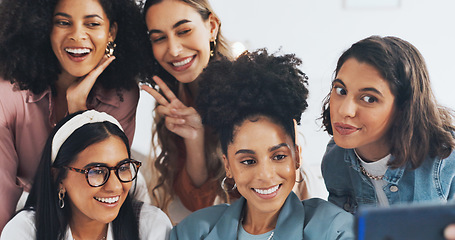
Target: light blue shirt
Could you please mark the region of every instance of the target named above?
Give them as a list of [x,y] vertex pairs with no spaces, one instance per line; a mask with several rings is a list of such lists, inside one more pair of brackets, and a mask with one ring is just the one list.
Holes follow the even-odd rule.
[[[319,240],[350,239],[354,239],[354,217],[336,206],[324,200],[315,198],[303,201],[300,201],[295,194],[291,192],[285,202],[279,214],[273,237],[274,240],[287,240],[291,239],[296,240],[305,238],[305,240]],[[236,240],[239,229],[239,223],[246,200],[242,197],[231,205],[226,204],[222,204],[202,209],[193,213],[172,229],[170,240],[192,240],[196,239],[215,240]]]
[[[454,198],[455,192],[455,151],[447,159],[438,159],[427,157],[419,168],[412,170],[410,163],[405,166],[396,169],[388,168],[383,178],[386,182],[383,189],[390,205],[402,203],[419,202],[439,202],[444,203]],[[370,179],[361,172],[358,160],[353,149],[345,149],[337,146],[332,139],[328,144],[322,163],[322,173],[329,195],[328,200],[349,212],[354,213],[357,211],[359,205],[378,205],[378,201],[374,187]],[[393,161],[393,155],[390,160]]]
[[267,232],[263,234],[255,235],[249,233],[245,231],[242,225],[240,223],[240,226],[238,234],[238,240],[272,240],[272,234],[274,234],[274,230]]

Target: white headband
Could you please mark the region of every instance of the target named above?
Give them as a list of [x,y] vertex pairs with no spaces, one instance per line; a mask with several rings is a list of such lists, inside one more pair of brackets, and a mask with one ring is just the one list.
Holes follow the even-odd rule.
[[56,133],[53,138],[52,145],[52,149],[51,160],[52,164],[54,162],[59,151],[62,145],[71,134],[76,130],[86,124],[91,123],[95,123],[107,121],[112,123],[116,125],[123,131],[123,130],[119,122],[113,117],[103,112],[99,112],[95,110],[88,110],[81,114],[75,116],[65,123]]

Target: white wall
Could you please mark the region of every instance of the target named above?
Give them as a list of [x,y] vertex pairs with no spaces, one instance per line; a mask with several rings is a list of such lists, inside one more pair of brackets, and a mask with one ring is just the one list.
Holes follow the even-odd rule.
[[[309,107],[302,120],[300,131],[303,135],[303,157],[305,162],[318,169],[326,144],[329,139],[328,135],[320,129],[320,121],[316,121],[320,114],[322,100],[329,91],[336,62],[342,52],[355,42],[371,35],[392,35],[400,37],[412,43],[421,51],[427,62],[435,94],[441,103],[455,109],[454,93],[455,85],[451,70],[455,67],[455,0],[402,0],[398,8],[347,9],[343,7],[344,0],[210,0],[215,11],[221,17],[223,34],[230,40],[243,42],[250,50],[266,47],[272,52],[281,48],[283,53],[296,53],[303,61],[302,69],[309,75],[310,90]],[[133,148],[139,159],[148,154],[150,134],[150,117],[153,109],[152,98],[145,94],[141,94],[136,135]],[[374,0],[359,0],[363,1],[376,1]]]

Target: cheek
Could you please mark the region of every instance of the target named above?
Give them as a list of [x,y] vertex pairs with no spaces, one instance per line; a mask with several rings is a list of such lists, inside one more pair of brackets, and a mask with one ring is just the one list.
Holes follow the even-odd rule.
[[152,44],[152,48],[153,54],[156,60],[158,61],[162,61],[162,58],[166,49],[166,47],[164,45],[160,44]]
[[132,184],[132,182],[127,182],[129,183],[122,183],[123,189],[125,194],[125,198],[131,188]]
[[330,110],[329,108],[330,117],[331,117],[337,112],[334,110],[338,109],[337,102],[335,98],[334,100],[334,96],[331,95],[330,98],[329,104]]
[[61,35],[61,34],[56,31],[52,30],[50,35],[50,39],[52,50],[53,48],[54,54],[55,54],[57,50],[59,45],[62,43],[63,39]]
[[235,167],[231,167],[231,174],[234,179],[234,180],[238,187],[240,187],[244,186],[249,182],[253,179],[251,177],[251,179],[247,176],[254,176],[254,172],[243,169],[240,169]]
[[296,176],[296,175],[295,171],[297,170],[294,162],[291,162],[289,165],[285,166],[284,166],[278,170],[284,177],[289,178],[295,180]]
[[105,33],[94,33],[96,34],[92,34],[91,37],[95,45],[97,45],[98,48],[103,49],[106,47],[108,42],[109,42],[109,38],[107,34]]

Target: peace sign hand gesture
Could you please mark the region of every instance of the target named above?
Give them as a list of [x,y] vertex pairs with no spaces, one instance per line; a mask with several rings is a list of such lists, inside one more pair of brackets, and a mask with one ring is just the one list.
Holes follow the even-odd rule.
[[201,117],[193,107],[188,107],[180,101],[162,80],[158,77],[154,75],[153,79],[163,92],[164,96],[163,96],[156,90],[146,85],[142,85],[141,88],[153,96],[159,105],[156,109],[157,114],[165,117],[165,125],[168,130],[180,136],[185,139],[195,139],[202,136],[204,129],[202,123]]

